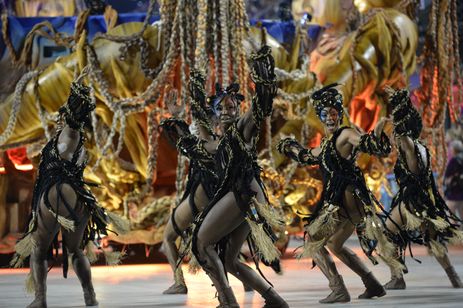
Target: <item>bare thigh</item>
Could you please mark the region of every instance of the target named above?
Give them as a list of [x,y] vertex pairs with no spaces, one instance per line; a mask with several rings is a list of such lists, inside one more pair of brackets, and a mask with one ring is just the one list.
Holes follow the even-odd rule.
[[354,193],[352,186],[348,186],[344,192],[343,201],[344,206],[341,210],[342,214],[350,218],[354,224],[359,223],[365,215],[364,206],[363,204]]
[[403,226],[405,222],[403,221],[402,216],[400,213],[401,209],[405,206],[403,203],[401,203],[393,209],[390,213],[388,218],[386,221],[386,228],[390,231],[395,234],[399,232],[401,227]]
[[229,192],[213,206],[211,210],[207,214],[202,223],[198,232],[198,241],[204,246],[212,245],[215,244],[239,226],[244,220],[244,216],[237,204],[236,200],[232,192]]

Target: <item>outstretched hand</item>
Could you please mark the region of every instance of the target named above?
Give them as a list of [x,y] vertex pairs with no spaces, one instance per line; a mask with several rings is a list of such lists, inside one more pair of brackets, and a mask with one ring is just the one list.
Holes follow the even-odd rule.
[[172,116],[177,117],[175,116],[179,116],[182,111],[183,107],[182,105],[178,105],[177,103],[178,99],[178,91],[175,89],[167,89],[167,94],[165,94],[165,97],[164,102]]
[[75,82],[81,84],[83,80],[90,72],[90,66],[88,65],[86,65],[81,71],[79,75],[76,79]]

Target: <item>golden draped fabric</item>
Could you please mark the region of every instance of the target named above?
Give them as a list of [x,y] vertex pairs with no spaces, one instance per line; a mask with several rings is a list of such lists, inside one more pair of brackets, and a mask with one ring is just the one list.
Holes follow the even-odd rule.
[[378,94],[384,85],[406,85],[409,77],[415,71],[416,57],[416,50],[418,38],[416,26],[408,17],[397,10],[392,8],[372,10],[365,23],[357,30],[351,33],[324,37],[315,51],[311,54],[311,68],[317,75],[322,84],[329,84],[333,82],[337,82],[343,85],[342,89],[345,103],[348,108],[351,120],[355,124],[367,131],[372,129],[380,114],[385,115],[384,100],[382,96]]

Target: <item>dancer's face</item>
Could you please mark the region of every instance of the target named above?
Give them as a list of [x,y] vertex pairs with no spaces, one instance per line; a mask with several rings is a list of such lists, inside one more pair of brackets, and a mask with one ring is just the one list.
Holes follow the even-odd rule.
[[235,121],[239,114],[239,110],[237,102],[233,99],[231,97],[227,96],[228,97],[225,97],[217,108],[218,109],[219,117],[221,123],[224,128],[228,127]]
[[334,108],[330,107],[325,107],[320,113],[320,118],[321,122],[325,125],[326,130],[330,133],[332,133],[338,129],[340,124],[340,116],[338,111]]

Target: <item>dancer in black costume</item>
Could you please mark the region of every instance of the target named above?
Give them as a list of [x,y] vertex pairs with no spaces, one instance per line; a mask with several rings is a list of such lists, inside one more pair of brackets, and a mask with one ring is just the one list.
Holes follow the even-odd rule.
[[[385,89],[390,97],[394,128],[394,138],[398,151],[398,158],[394,168],[394,172],[399,189],[392,202],[390,218],[387,222],[388,229],[393,233],[393,237],[400,248],[398,255],[403,261],[404,251],[412,242],[428,246],[431,252],[447,274],[453,287],[462,289],[463,285],[448,257],[446,246],[448,242],[459,243],[463,240],[463,232],[459,230],[460,220],[448,207],[437,189],[431,169],[431,158],[428,149],[418,139],[422,129],[421,117],[410,101],[408,90],[396,91],[389,87]],[[391,280],[385,285],[386,289],[406,289],[406,284],[402,272],[391,271]],[[403,227],[403,232],[397,227]]]
[[214,154],[218,143],[218,138],[214,131],[217,121],[217,115],[212,101],[206,98],[204,87],[204,76],[197,70],[191,72],[190,81],[190,94],[192,98],[192,115],[198,130],[198,135],[192,134],[187,123],[177,117],[180,113],[181,109],[175,106],[176,96],[167,99],[166,104],[173,117],[163,121],[161,125],[167,133],[169,137],[176,145],[178,151],[189,159],[189,172],[185,190],[180,202],[174,209],[165,230],[163,243],[166,255],[174,273],[175,283],[162,293],[167,294],[186,294],[187,290],[179,260],[179,250],[175,242],[178,237],[182,237],[183,242],[188,243],[189,239],[188,233],[195,217],[199,214],[214,196],[218,179],[215,170]]
[[[21,266],[25,258],[30,257],[30,265],[31,271],[26,283],[35,291],[35,300],[27,307],[46,307],[46,281],[48,269],[47,257],[51,251],[51,245],[53,241],[57,242],[58,231],[62,230],[63,240],[63,276],[67,277],[68,263],[68,255],[71,256],[72,265],[82,286],[86,306],[98,306],[91,278],[90,261],[82,251],[86,245],[92,243],[96,237],[107,234],[107,226],[110,222],[127,231],[128,226],[114,214],[108,213],[98,205],[96,200],[83,178],[83,172],[87,163],[85,147],[85,129],[91,127],[91,113],[95,107],[90,98],[90,88],[83,85],[82,80],[88,72],[85,68],[79,77],[71,84],[71,92],[67,102],[59,111],[62,126],[42,150],[37,180],[35,184],[32,205],[32,214],[28,229],[24,236],[16,245],[16,253],[12,260],[10,265],[17,267]],[[92,245],[88,245],[87,254],[92,253],[91,249]]]
[[273,58],[269,47],[265,46],[256,54],[252,55],[252,78],[256,86],[256,93],[252,101],[251,109],[239,118],[239,106],[242,96],[237,94],[239,87],[236,83],[223,90],[218,92],[216,98],[219,102],[220,120],[224,132],[216,153],[216,165],[219,178],[218,191],[208,207],[204,210],[196,224],[193,235],[192,249],[199,262],[212,281],[218,293],[220,307],[239,307],[226,277],[226,270],[265,297],[266,307],[288,307],[286,303],[267,282],[248,266],[238,260],[240,249],[244,241],[251,234],[252,247],[266,260],[270,262],[278,258],[279,254],[272,242],[273,233],[269,224],[276,223],[265,194],[265,189],[260,178],[261,170],[257,163],[256,143],[262,121],[271,114],[273,98],[276,94],[276,87]]
[[[319,147],[307,149],[300,145],[296,140],[289,138],[281,140],[277,147],[280,152],[303,165],[318,165],[323,175],[324,189],[320,200],[312,214],[306,218],[306,240],[302,256],[308,256],[313,258],[314,262],[328,279],[332,293],[324,299],[320,300],[321,303],[350,302],[350,296],[338,271],[325,246],[340,260],[361,277],[367,290],[358,297],[364,299],[385,296],[385,291],[383,287],[353,251],[343,245],[357,227],[361,241],[368,246],[371,241],[376,241],[379,255],[388,259],[393,258],[394,247],[383,233],[384,229],[381,220],[376,213],[376,207],[380,206],[366,185],[363,174],[356,163],[357,153],[362,152],[385,157],[390,151],[390,143],[386,135],[382,132],[385,120],[380,120],[372,133],[362,135],[354,129],[347,127],[341,127],[343,112],[342,96],[336,89],[337,84],[332,84],[321,89],[313,94],[312,97],[317,114],[324,126],[327,135]],[[367,247],[366,252],[370,258],[374,260],[371,254],[374,247]],[[400,267],[400,262],[395,262],[396,267]]]

